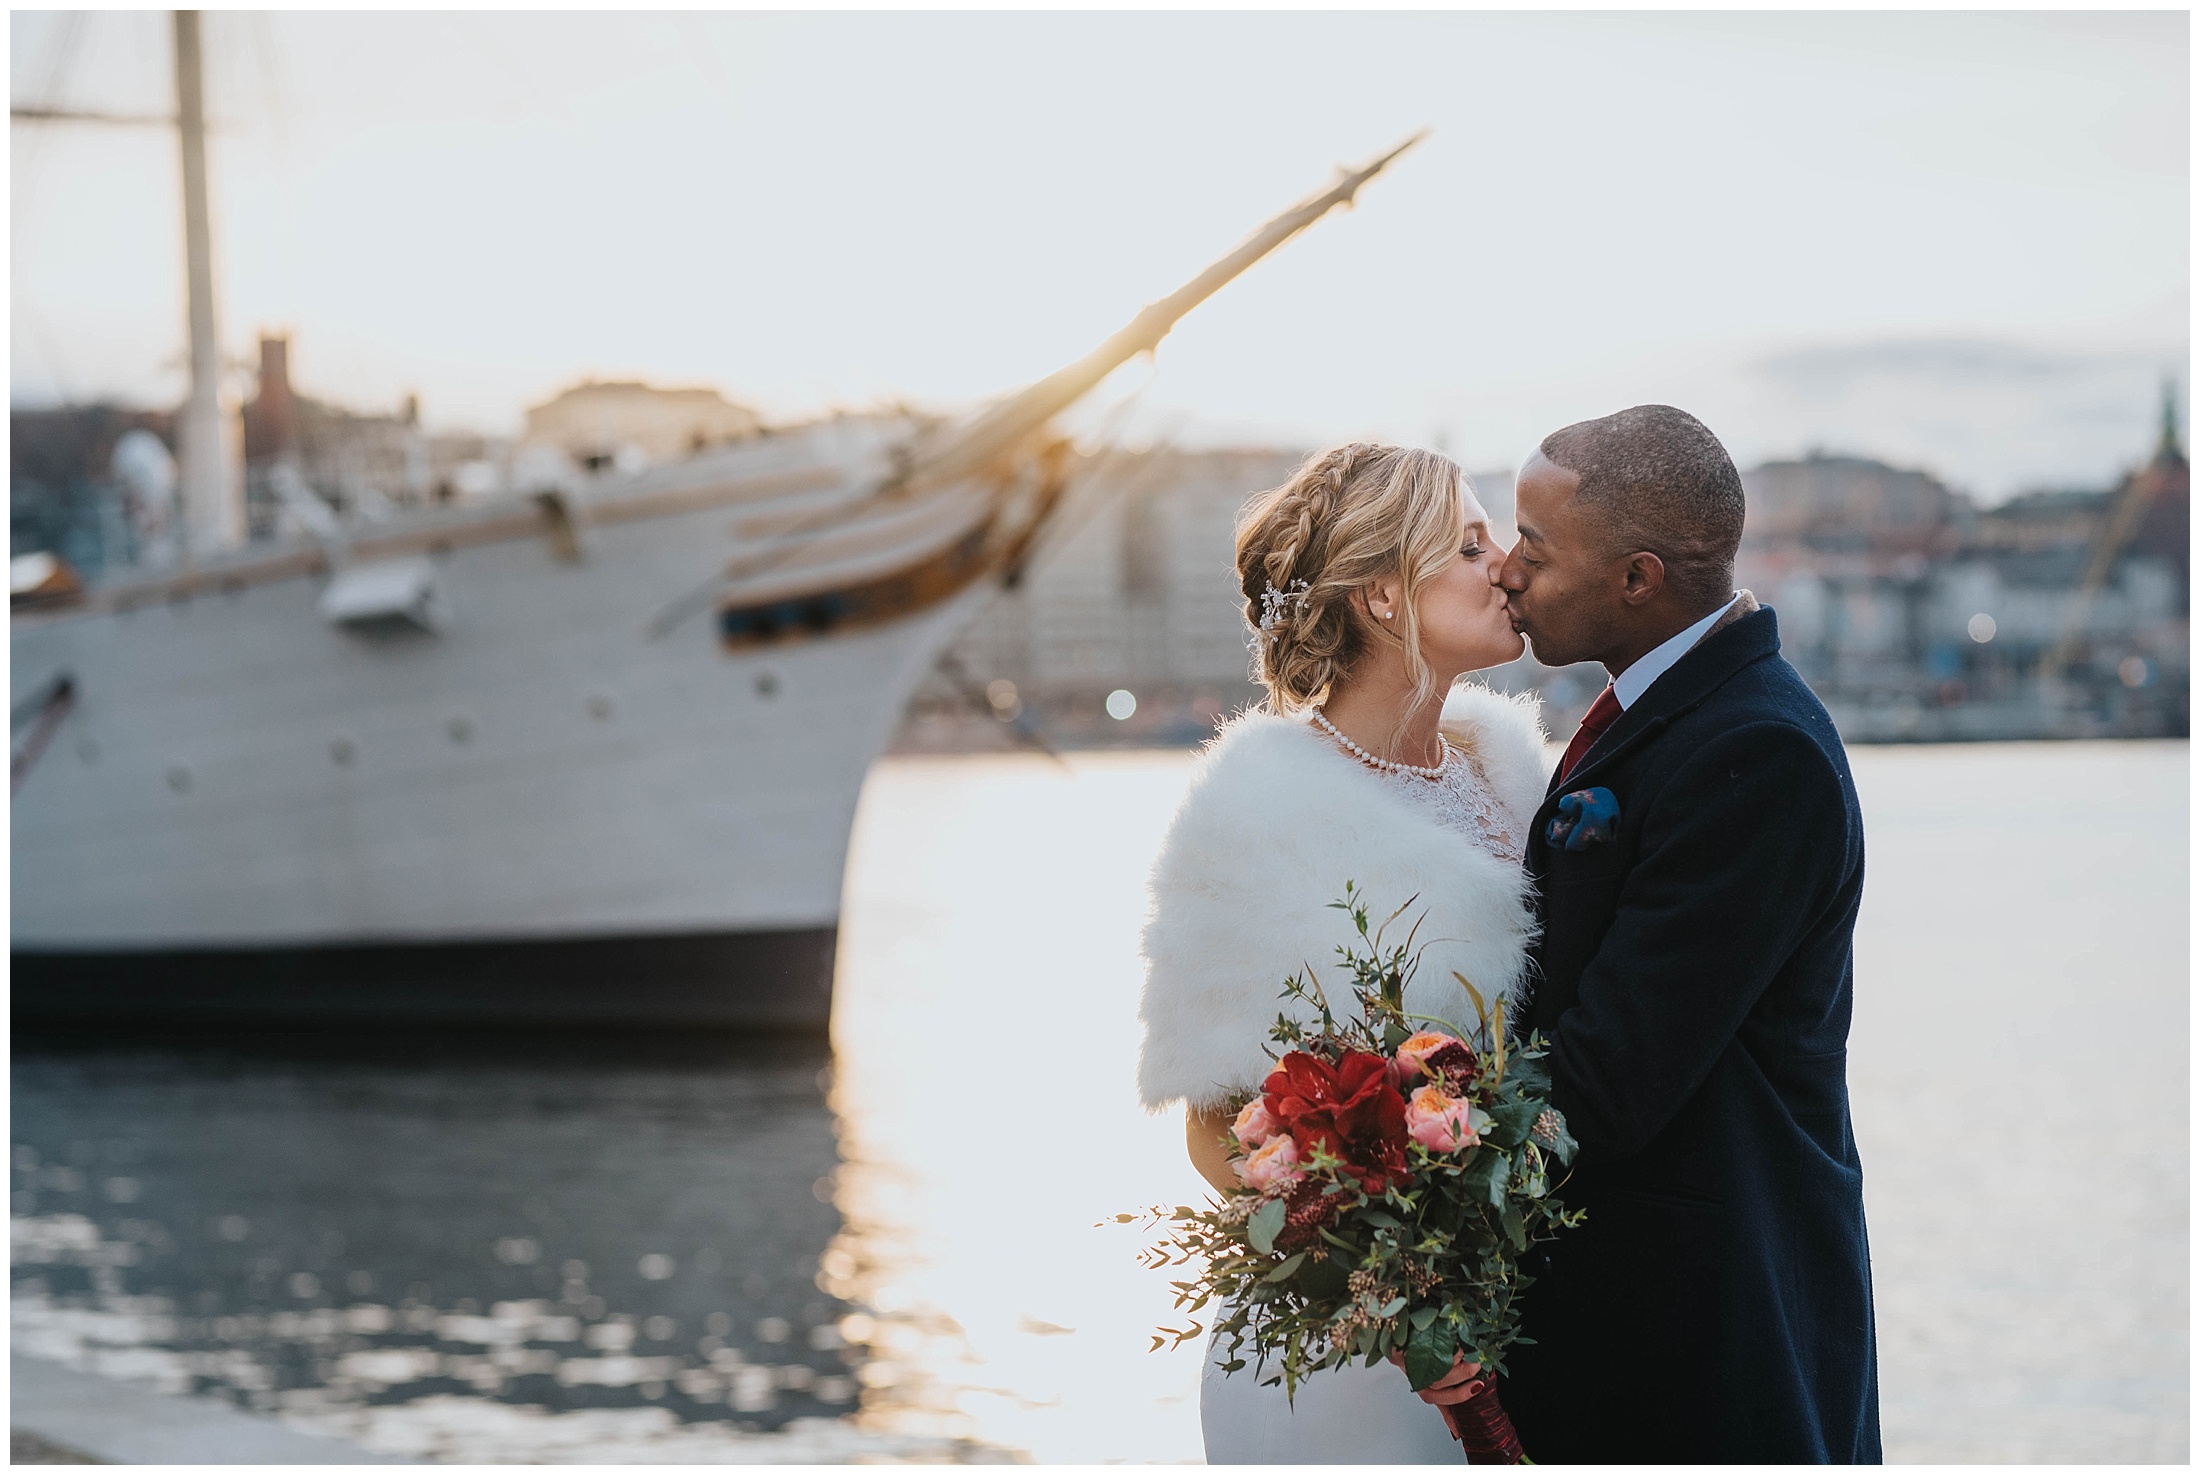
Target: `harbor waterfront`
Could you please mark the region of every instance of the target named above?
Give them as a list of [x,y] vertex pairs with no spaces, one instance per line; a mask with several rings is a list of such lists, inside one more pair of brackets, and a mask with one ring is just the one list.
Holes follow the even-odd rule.
[[[15,1350],[172,1391],[205,1391],[383,1454],[457,1461],[1197,1461],[1197,1348],[1148,1353],[1152,1328],[1185,1323],[1115,1212],[1199,1196],[1176,1117],[1143,1114],[1132,1092],[1143,874],[1193,762],[1181,751],[889,758],[864,786],[848,865],[831,1043],[797,1035],[456,1036],[422,1024],[406,1035],[168,1040],[19,1035],[12,1078]],[[2187,743],[2166,741],[1853,749],[1870,846],[1850,1075],[1872,1233],[1887,1454],[1890,1461],[2183,1461],[2187,1456]]]

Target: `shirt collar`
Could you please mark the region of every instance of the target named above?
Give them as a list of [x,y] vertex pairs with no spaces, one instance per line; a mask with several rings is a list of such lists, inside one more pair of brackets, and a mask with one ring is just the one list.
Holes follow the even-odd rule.
[[1674,636],[1632,664],[1610,683],[1621,710],[1631,708],[1655,681],[1687,654],[1740,597],[1738,592],[1724,604]]

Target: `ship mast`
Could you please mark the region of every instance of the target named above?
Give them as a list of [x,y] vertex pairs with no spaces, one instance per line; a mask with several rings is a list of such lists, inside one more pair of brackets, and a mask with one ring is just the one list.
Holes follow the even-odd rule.
[[206,161],[201,15],[196,11],[173,12],[176,113],[174,118],[66,108],[49,103],[11,108],[11,120],[44,123],[88,123],[131,126],[177,126],[179,135],[184,212],[189,389],[176,426],[186,557],[234,548],[245,540],[244,508],[220,400],[220,358],[214,299]]
[[220,362],[214,299],[207,182],[200,12],[180,9],[173,14],[175,80],[183,191],[190,385],[177,430],[182,498],[189,535],[187,546],[192,553],[216,552],[243,542],[243,509],[234,493],[219,388]]

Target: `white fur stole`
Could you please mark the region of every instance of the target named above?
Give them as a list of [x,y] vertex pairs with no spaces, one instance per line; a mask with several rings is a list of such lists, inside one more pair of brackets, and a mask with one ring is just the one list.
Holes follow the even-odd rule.
[[[1139,1090],[1149,1109],[1183,1098],[1199,1106],[1257,1085],[1273,1067],[1265,1051],[1285,978],[1310,966],[1340,1011],[1352,1008],[1334,949],[1355,939],[1349,915],[1328,907],[1352,881],[1376,921],[1413,899],[1388,940],[1401,941],[1417,916],[1421,963],[1405,998],[1408,1010],[1473,1030],[1475,1007],[1451,973],[1466,976],[1490,1003],[1521,998],[1532,925],[1524,872],[1443,825],[1301,720],[1254,712],[1230,722],[1205,751],[1150,875]],[[1461,685],[1446,698],[1443,730],[1480,762],[1520,842],[1543,796],[1548,772],[1537,702]]]

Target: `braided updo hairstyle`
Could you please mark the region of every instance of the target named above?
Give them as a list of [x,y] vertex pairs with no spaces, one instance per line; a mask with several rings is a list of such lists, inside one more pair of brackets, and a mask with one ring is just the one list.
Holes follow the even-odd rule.
[[[1236,529],[1236,562],[1253,636],[1253,676],[1267,688],[1270,709],[1287,714],[1320,705],[1361,656],[1372,638],[1398,639],[1417,687],[1417,703],[1431,696],[1435,680],[1420,653],[1417,607],[1418,588],[1459,555],[1465,478],[1456,464],[1435,452],[1357,441],[1311,455],[1282,486],[1260,495],[1242,513]],[[1402,586],[1397,629],[1376,628],[1352,605],[1350,596],[1385,575],[1396,575]]]

